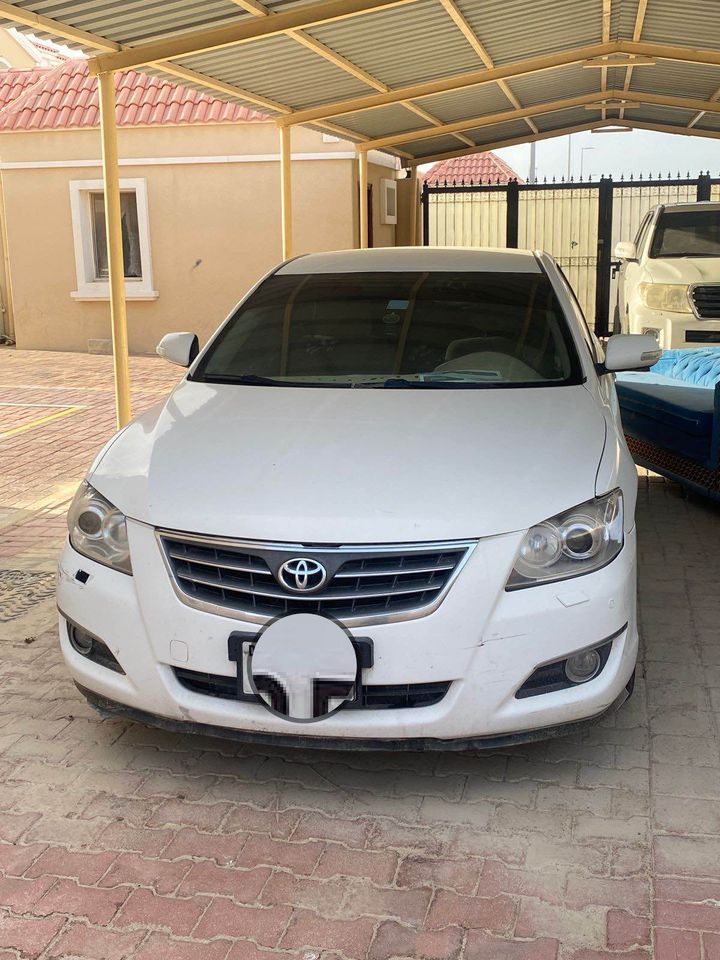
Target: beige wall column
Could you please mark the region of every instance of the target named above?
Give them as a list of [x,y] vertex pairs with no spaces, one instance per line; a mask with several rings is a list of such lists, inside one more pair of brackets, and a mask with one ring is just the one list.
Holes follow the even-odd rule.
[[291,138],[292,126],[280,127],[281,185],[282,248],[282,259],[286,260],[293,256],[293,241],[292,167]]
[[418,245],[418,216],[420,201],[419,191],[418,190],[419,182],[417,174],[417,167],[414,166],[410,168],[410,176],[409,178],[411,194],[410,219],[409,230],[410,228],[411,245],[415,246]]
[[364,249],[368,247],[369,232],[368,213],[368,157],[366,151],[362,150],[359,153],[359,212],[360,234],[360,248]]
[[2,175],[0,175],[0,237],[2,244],[2,268],[0,282],[4,294],[2,306],[5,310],[4,315],[0,317],[0,334],[14,340],[15,336],[14,311],[11,270],[10,269],[9,244],[5,200],[5,190]]
[[397,180],[397,207],[396,246],[416,246],[421,245],[421,238],[419,232],[421,198],[419,189],[420,183],[418,177],[414,173],[409,177]]
[[114,73],[99,74],[99,91],[104,191],[109,280],[117,427],[121,428],[131,420],[131,409],[126,306],[118,154]]

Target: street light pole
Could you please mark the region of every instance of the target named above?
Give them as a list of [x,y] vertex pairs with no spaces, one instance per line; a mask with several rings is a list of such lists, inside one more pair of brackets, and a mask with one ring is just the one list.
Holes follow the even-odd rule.
[[591,146],[586,146],[581,148],[580,176],[580,182],[583,178],[584,158],[584,152],[590,150],[594,150],[595,148]]
[[567,138],[568,142],[567,163],[567,174],[566,178],[569,182],[571,174],[572,145],[572,134],[569,134]]

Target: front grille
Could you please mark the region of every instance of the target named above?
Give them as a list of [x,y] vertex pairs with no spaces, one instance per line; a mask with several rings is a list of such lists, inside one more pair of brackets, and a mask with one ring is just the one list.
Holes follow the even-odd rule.
[[704,343],[716,343],[720,342],[720,331],[704,330],[688,330],[685,334],[685,342]]
[[[306,548],[301,545],[282,545],[242,542],[167,532],[158,534],[179,596],[184,602],[203,608],[240,615],[254,622],[264,622],[277,616],[300,612],[329,615],[350,625],[423,615],[438,605],[470,553],[473,543],[462,542],[380,547],[328,547]],[[322,563],[328,575],[320,589],[303,593],[290,591],[278,580],[278,571],[285,562],[297,558],[305,558]]]
[[692,287],[690,293],[694,309],[697,316],[702,319],[715,320],[720,318],[720,284],[711,284],[707,285],[696,285]]
[[[448,692],[451,681],[414,684],[384,685],[370,685],[361,687],[360,698],[356,701],[345,705],[342,709],[366,709],[371,710],[416,708],[433,705],[440,702]],[[193,692],[216,698],[257,703],[257,697],[251,693],[238,693],[236,677],[217,675],[177,668],[172,669],[180,685]]]

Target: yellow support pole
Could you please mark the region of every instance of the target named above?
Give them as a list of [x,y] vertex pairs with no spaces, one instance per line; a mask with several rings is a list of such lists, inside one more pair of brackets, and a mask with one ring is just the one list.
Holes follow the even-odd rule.
[[281,159],[281,210],[282,232],[282,259],[286,260],[292,257],[293,243],[293,222],[292,183],[291,127],[282,127],[280,131]]
[[131,408],[125,287],[117,133],[114,73],[99,74],[99,92],[105,213],[108,259],[112,337],[116,406],[116,415],[118,430],[131,420]]
[[368,247],[369,232],[368,215],[368,159],[366,151],[362,150],[359,153],[359,210],[360,232],[360,248],[365,249]]

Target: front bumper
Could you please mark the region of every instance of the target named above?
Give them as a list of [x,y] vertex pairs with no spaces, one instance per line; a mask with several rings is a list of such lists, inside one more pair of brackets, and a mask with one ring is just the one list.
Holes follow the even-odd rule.
[[[619,556],[603,570],[572,580],[510,592],[503,590],[521,535],[513,534],[482,540],[437,611],[419,619],[362,627],[354,633],[374,640],[374,667],[363,671],[363,684],[382,685],[452,681],[448,692],[440,702],[419,708],[382,710],[343,710],[313,724],[311,741],[329,746],[486,746],[553,735],[604,713],[623,700],[638,657],[635,600],[635,534],[631,531]],[[67,543],[60,561],[58,596],[61,648],[73,678],[104,709],[114,711],[121,705],[130,716],[197,729],[205,728],[267,741],[307,742],[308,728],[269,713],[262,705],[206,696],[181,686],[173,667],[232,677],[236,666],[228,660],[228,636],[235,630],[257,632],[257,625],[191,608],[176,597],[151,527],[128,520],[134,577],[123,575],[79,556]],[[585,684],[518,700],[514,693],[538,666],[615,636],[610,655],[600,675]],[[105,641],[126,673],[116,674],[76,653],[68,641],[66,617]],[[90,575],[84,584],[75,578],[79,569]]]
[[[665,349],[697,349],[706,348],[720,341],[720,321],[699,319],[692,313],[673,313],[651,309],[640,303],[636,303],[631,309],[629,333],[657,332],[660,348]],[[700,335],[714,338],[709,340],[694,340],[692,335]]]
[[494,750],[515,745],[569,735],[594,724],[620,707],[632,693],[634,682],[634,672],[628,683],[613,703],[598,715],[580,721],[515,733],[447,740],[447,739],[414,737],[409,739],[320,737],[303,734],[286,735],[257,733],[189,721],[173,720],[117,703],[76,684],[89,703],[105,718],[124,718],[172,732],[193,734],[239,740],[259,745],[336,750],[420,751],[441,750],[463,751],[468,750]]

